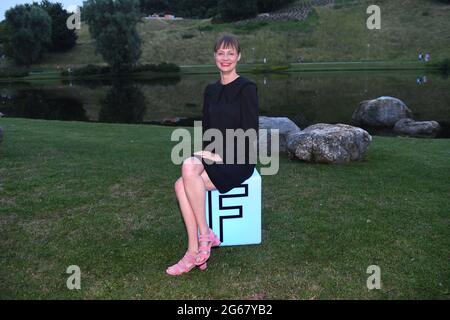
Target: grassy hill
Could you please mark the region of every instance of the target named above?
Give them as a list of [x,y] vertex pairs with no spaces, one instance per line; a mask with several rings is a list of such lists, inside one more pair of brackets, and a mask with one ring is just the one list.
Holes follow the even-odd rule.
[[[239,36],[243,49],[242,64],[260,62],[266,56],[269,62],[295,62],[301,55],[305,62],[385,60],[402,61],[415,60],[419,51],[430,52],[434,61],[450,56],[450,7],[435,0],[381,0],[376,2],[381,8],[381,30],[367,30],[366,21],[369,16],[366,12],[367,7],[374,1],[368,0],[351,1],[345,0],[336,0],[334,5],[316,6],[307,19],[303,21],[263,22],[251,22],[245,25],[228,24],[211,24],[211,19],[197,20],[188,19],[173,21],[155,21],[143,20],[138,29],[143,39],[143,53],[140,62],[145,63],[173,62],[182,65],[212,64],[212,47],[215,39],[222,32],[231,32]],[[79,38],[75,48],[65,54],[47,54],[37,66],[49,67],[95,63],[103,63],[101,56],[96,55],[93,42],[89,33],[88,27],[85,23],[79,31]]]

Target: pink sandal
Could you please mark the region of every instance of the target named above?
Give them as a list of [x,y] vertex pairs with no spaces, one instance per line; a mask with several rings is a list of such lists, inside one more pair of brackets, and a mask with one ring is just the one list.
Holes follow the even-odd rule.
[[[209,233],[204,235],[200,235],[199,238],[199,242],[208,242],[208,244],[206,245],[201,245],[199,248],[199,252],[196,259],[195,264],[198,266],[202,266],[200,265],[207,263],[205,262],[209,259],[211,252],[211,248],[214,247],[219,246],[221,243],[220,239],[214,234],[213,230],[209,229]],[[200,259],[200,261],[197,260]]]
[[166,273],[172,276],[176,276],[181,275],[190,271],[195,267],[199,267],[200,270],[206,270],[207,266],[206,262],[202,264],[198,265],[196,263],[196,256],[190,252],[186,252],[182,259],[177,263],[176,264],[171,266],[166,269]]

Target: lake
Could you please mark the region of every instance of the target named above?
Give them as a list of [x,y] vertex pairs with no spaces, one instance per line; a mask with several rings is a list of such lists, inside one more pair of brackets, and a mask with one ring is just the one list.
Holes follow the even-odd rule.
[[[219,74],[185,75],[168,79],[129,81],[76,81],[5,83],[0,83],[0,111],[6,117],[19,117],[56,120],[154,124],[192,126],[194,120],[201,120],[203,90],[207,84],[218,80]],[[391,96],[401,99],[412,110],[415,120],[437,120],[443,128],[438,138],[450,138],[450,78],[437,74],[425,74],[420,71],[348,71],[344,72],[296,72],[281,74],[241,74],[257,82],[261,116],[285,116],[291,119],[302,129],[314,123],[339,123],[350,124],[353,112],[362,100],[368,100],[383,96]],[[391,131],[366,128],[372,135],[392,135]]]

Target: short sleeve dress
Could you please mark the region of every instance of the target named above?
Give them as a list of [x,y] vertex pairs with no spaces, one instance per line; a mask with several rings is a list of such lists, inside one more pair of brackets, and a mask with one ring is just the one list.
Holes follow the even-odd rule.
[[[259,106],[256,83],[242,76],[240,76],[231,82],[225,85],[218,81],[207,86],[204,92],[202,127],[203,134],[207,129],[214,128],[220,130],[224,139],[224,146],[222,152],[217,152],[223,160],[223,162],[206,162],[202,158],[202,162],[209,177],[220,193],[225,193],[238,186],[252,175],[255,167],[254,161],[250,161],[249,153],[253,151],[256,156],[257,141],[254,145],[249,139],[245,139],[245,163],[237,163],[236,159],[237,151],[237,143],[231,144],[226,138],[226,129],[237,129],[241,128],[245,131],[251,128],[258,132],[259,126]],[[234,161],[231,163],[227,163],[226,151],[229,145],[234,146]],[[203,151],[206,146],[214,141],[212,138],[210,142],[203,140]]]

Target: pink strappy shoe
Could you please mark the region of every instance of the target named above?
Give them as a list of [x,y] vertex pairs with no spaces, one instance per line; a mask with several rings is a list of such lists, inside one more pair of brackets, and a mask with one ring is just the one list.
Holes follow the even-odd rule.
[[219,246],[221,243],[220,239],[214,234],[213,230],[209,229],[209,233],[204,235],[200,235],[199,238],[199,242],[208,242],[208,244],[206,245],[201,245],[199,248],[199,253],[197,254],[197,258],[195,262],[196,266],[200,266],[205,263],[209,259],[211,252],[211,248],[214,247]]
[[190,252],[186,252],[182,259],[177,263],[176,264],[171,266],[166,269],[166,273],[172,276],[176,276],[181,275],[190,271],[195,267],[199,267],[200,270],[206,270],[207,266],[206,262],[202,264],[198,265],[196,263],[196,256]]

